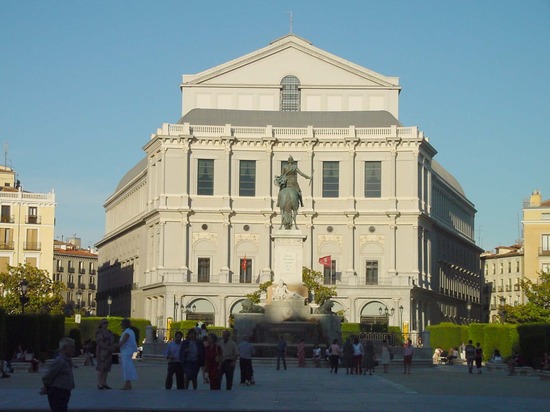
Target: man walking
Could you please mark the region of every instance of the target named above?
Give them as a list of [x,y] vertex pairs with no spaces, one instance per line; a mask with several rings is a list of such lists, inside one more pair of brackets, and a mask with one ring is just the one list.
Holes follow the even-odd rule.
[[174,373],[176,376],[177,389],[185,389],[183,365],[180,357],[180,353],[183,336],[182,331],[176,332],[174,340],[168,343],[165,349],[164,354],[168,361],[167,375],[165,382],[165,389],[170,390],[172,387]]
[[236,343],[230,339],[230,332],[226,329],[222,334],[222,341],[218,345],[222,350],[222,360],[220,374],[220,382],[225,374],[226,380],[226,390],[231,390],[232,389],[235,366],[236,366],[236,361],[239,355],[238,349]]
[[468,343],[465,348],[465,352],[466,360],[468,368],[468,373],[471,374],[473,373],[473,365],[475,358],[475,354],[476,350],[472,343],[472,340],[469,340]]

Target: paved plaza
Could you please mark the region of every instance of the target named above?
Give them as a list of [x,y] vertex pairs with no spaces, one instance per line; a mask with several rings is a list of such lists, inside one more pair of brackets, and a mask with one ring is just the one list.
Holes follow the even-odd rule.
[[[535,376],[508,376],[502,372],[487,372],[470,375],[463,365],[430,367],[424,366],[413,367],[411,375],[404,375],[399,361],[393,363],[389,374],[383,374],[379,366],[373,376],[346,375],[344,370],[340,370],[338,375],[330,374],[328,368],[297,368],[294,360],[287,370],[276,371],[274,365],[263,363],[254,365],[256,386],[239,386],[239,369],[235,372],[236,384],[232,391],[210,391],[208,386],[199,381],[199,390],[192,391],[164,390],[166,364],[159,361],[135,362],[140,379],[133,383],[133,391],[111,390],[97,390],[96,385],[96,373],[93,367],[81,366],[75,370],[76,389],[72,393],[69,409],[75,411],[172,411],[178,410],[201,411],[421,411],[481,411],[485,412],[496,411],[548,411],[550,407],[550,381],[544,381]],[[38,373],[16,372],[6,379],[0,379],[0,411],[48,411],[47,397],[38,395],[43,369]],[[108,381],[114,389],[123,385],[119,365],[114,365]]]

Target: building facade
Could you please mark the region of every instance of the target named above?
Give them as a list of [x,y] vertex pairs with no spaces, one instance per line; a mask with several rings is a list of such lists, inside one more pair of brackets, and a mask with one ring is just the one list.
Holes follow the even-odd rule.
[[540,272],[550,272],[550,199],[543,202],[541,193],[535,190],[531,195],[528,201],[524,202],[523,213],[523,228],[525,259],[525,277],[536,284]]
[[[273,252],[272,231],[280,226],[279,210],[275,205],[278,189],[272,182],[290,155],[309,180],[299,177],[304,205],[299,211],[298,226],[304,235],[303,254],[304,265],[323,272],[325,283],[337,286],[336,310],[342,310],[349,322],[370,322],[381,319],[410,331],[422,331],[428,324],[449,321],[462,323],[481,316],[480,291],[482,280],[479,255],[481,251],[474,243],[475,209],[454,177],[435,161],[436,149],[416,126],[403,126],[398,120],[399,79],[374,72],[319,49],[296,35],[286,35],[262,49],[200,73],[182,77],[182,117],[176,124],[163,124],[143,147],[145,157],[121,179],[114,193],[105,201],[106,234],[98,244],[100,288],[97,294],[99,314],[107,312],[107,296],[112,296],[112,314],[146,318],[162,328],[172,319],[200,319],[216,325],[227,325],[230,314],[238,312],[245,295],[258,289],[259,284],[273,278]],[[331,268],[320,265],[319,258],[331,255]]]
[[499,323],[504,321],[504,314],[501,310],[501,305],[516,305],[526,303],[526,299],[521,286],[521,281],[524,280],[524,250],[523,245],[518,244],[507,247],[501,246],[497,247],[495,253],[484,253],[481,257],[482,264],[486,285],[484,289],[483,297],[487,311],[487,315],[482,318],[492,323]]
[[22,264],[28,264],[48,272],[51,277],[52,271],[55,214],[56,205],[54,192],[46,193],[36,193],[24,191],[13,170],[7,167],[0,167],[0,232],[0,271],[5,271],[8,265],[15,266]]
[[89,250],[80,248],[78,238],[76,243],[70,240],[68,242],[54,241],[54,252],[53,277],[54,281],[62,282],[66,287],[64,299],[68,306],[72,308],[76,311],[82,311],[91,316],[96,315],[96,296],[98,280],[97,271],[98,255]]

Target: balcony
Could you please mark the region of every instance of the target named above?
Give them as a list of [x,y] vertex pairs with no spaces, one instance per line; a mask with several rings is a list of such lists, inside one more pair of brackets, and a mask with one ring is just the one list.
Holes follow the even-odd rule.
[[41,242],[23,242],[23,249],[25,250],[36,251],[40,251],[41,249]]
[[25,223],[28,224],[41,224],[41,217],[39,216],[26,215],[25,218]]
[[85,269],[81,268],[79,268],[78,273],[80,274],[84,274],[86,273]]
[[512,290],[512,286],[510,285],[506,285],[506,292],[510,292]]
[[503,286],[498,286],[498,292],[503,292]]
[[74,282],[68,282],[67,284],[67,288],[72,289],[74,289],[75,285]]
[[89,304],[90,307],[96,307],[96,302],[95,301],[91,301]]
[[491,304],[490,306],[490,310],[497,310],[497,305],[495,304]]
[[60,266],[56,268],[56,271],[61,273],[64,272],[64,267],[62,266]]
[[0,222],[3,223],[14,223],[14,215],[1,215],[0,218]]
[[537,254],[540,256],[550,256],[550,249],[549,249],[546,247],[540,247],[538,250],[539,253]]
[[9,241],[5,242],[0,242],[0,250],[14,250],[14,242],[12,241]]
[[94,269],[90,269],[89,274],[92,275],[96,275],[96,270]]
[[518,284],[514,285],[514,291],[520,291],[520,286],[521,285]]
[[73,267],[69,267],[68,269],[68,273],[75,273],[75,268]]
[[96,290],[96,285],[93,283],[89,283],[88,285],[88,289],[91,290]]
[[83,283],[79,283],[78,286],[79,289],[85,289],[86,287],[87,286]]

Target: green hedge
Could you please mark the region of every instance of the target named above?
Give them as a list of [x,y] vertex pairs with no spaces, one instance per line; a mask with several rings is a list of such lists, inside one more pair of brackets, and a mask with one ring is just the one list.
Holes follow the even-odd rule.
[[[65,336],[71,336],[71,330],[75,329],[79,330],[81,342],[91,339],[95,341],[95,334],[100,322],[104,318],[100,317],[83,317],[78,325],[74,320],[74,318],[65,318]],[[136,340],[139,346],[142,340],[145,336],[146,326],[151,324],[149,320],[141,319],[130,319],[132,327],[136,335]],[[122,331],[121,322],[123,318],[119,317],[108,317],[108,329],[114,334],[116,339],[121,335]]]

